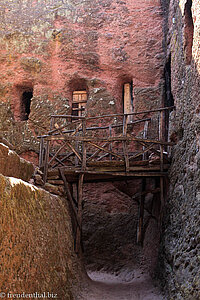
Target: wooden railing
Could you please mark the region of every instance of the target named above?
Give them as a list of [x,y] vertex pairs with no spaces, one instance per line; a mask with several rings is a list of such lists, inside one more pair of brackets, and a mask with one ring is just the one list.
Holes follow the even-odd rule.
[[78,170],[85,171],[101,162],[102,165],[112,166],[119,165],[124,165],[125,172],[129,172],[134,162],[141,160],[145,161],[150,160],[152,154],[159,156],[160,170],[162,172],[164,168],[164,160],[169,158],[163,152],[173,144],[168,142],[165,136],[165,130],[164,125],[166,116],[170,110],[174,109],[174,107],[163,108],[128,114],[117,114],[87,117],[67,115],[52,115],[51,120],[50,129],[46,135],[40,136],[40,143],[39,166],[43,171],[44,175],[44,182],[46,182],[48,170],[63,167],[73,170]]

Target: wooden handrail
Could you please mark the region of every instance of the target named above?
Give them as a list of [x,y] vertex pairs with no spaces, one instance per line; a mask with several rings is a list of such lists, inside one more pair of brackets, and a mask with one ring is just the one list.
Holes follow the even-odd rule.
[[118,114],[102,115],[97,116],[93,117],[82,116],[64,115],[53,115],[50,117],[57,118],[67,118],[84,119],[89,120],[102,118],[109,117],[114,117],[127,115],[127,116],[144,114],[153,112],[157,112],[169,110],[172,110],[176,108],[175,106],[170,106],[172,107],[166,107],[150,110],[138,112],[128,113],[126,114],[122,113]]

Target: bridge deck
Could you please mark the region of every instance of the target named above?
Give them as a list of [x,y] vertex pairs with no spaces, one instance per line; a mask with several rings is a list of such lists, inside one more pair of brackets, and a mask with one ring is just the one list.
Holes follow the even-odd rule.
[[[40,147],[39,166],[43,173],[43,179],[44,183],[48,182],[55,185],[64,184],[65,190],[71,209],[74,226],[75,251],[80,254],[82,250],[81,245],[82,215],[83,187],[83,182],[92,182],[122,180],[137,177],[142,179],[143,190],[141,192],[139,211],[138,234],[137,239],[138,243],[142,243],[143,237],[143,224],[146,178],[149,177],[153,178],[157,177],[160,178],[160,186],[157,190],[160,194],[160,220],[162,219],[162,215],[164,204],[164,179],[167,175],[170,164],[170,148],[173,144],[166,141],[166,132],[165,127],[168,113],[173,107],[151,110],[137,113],[108,115],[92,117],[79,117],[67,115],[52,116],[50,129],[46,135],[40,136]],[[73,185],[77,185],[76,192],[77,196],[74,200]]]

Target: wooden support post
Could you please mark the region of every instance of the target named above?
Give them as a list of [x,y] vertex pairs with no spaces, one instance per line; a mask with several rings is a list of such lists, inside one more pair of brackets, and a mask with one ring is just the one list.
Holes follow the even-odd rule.
[[66,193],[68,199],[71,206],[76,219],[76,224],[77,222],[78,227],[80,227],[80,224],[78,220],[78,214],[74,201],[71,186],[66,179],[65,174],[64,176],[64,172],[63,170],[59,168],[59,172],[62,179],[63,180]]
[[[164,202],[164,178],[162,177],[160,177],[160,221],[159,219],[160,227],[160,232],[162,229],[162,223],[164,208],[165,203]],[[162,143],[163,141],[163,136],[164,138],[163,131],[164,111],[161,111],[160,114],[159,131],[159,139]],[[160,171],[163,172],[164,168],[164,145],[162,144],[160,144]]]
[[44,165],[44,171],[43,178],[44,184],[45,184],[47,180],[48,168],[49,155],[50,141],[47,141],[46,146],[45,152]]
[[[127,141],[123,141],[123,149],[125,162],[126,172],[129,172],[129,161],[128,154],[127,145]],[[127,131],[128,115],[126,114],[124,115],[123,124],[123,136],[126,137],[127,137]]]
[[[159,124],[159,141],[162,143],[163,141],[163,113],[165,112],[161,111],[160,113]],[[160,171],[163,172],[164,158],[163,154],[164,150],[164,145],[162,145],[164,144],[160,144]]]
[[[144,126],[143,139],[147,139],[148,135],[148,123],[150,122],[146,121],[145,120]],[[145,152],[145,146],[143,146],[143,153],[144,151],[143,156],[143,160],[146,160],[147,158],[147,152]]]
[[[109,125],[109,137],[112,137],[112,125]],[[109,149],[112,153],[112,143],[111,141],[109,148]],[[110,160],[112,160],[112,154],[110,154]]]
[[[86,154],[87,156],[86,142],[83,141],[82,144],[82,170],[84,171],[86,168]],[[83,119],[82,122],[82,136],[85,137],[86,135],[86,119]]]
[[40,142],[39,157],[39,168],[43,167],[43,162],[44,156],[43,158],[44,154],[44,138],[41,138]]
[[78,220],[78,224],[81,226],[77,226],[76,239],[75,248],[75,252],[80,255],[81,255],[82,251],[82,213],[83,195],[83,184],[84,174],[80,174],[79,176],[78,185],[78,214],[77,216]]
[[144,233],[144,212],[145,196],[146,183],[146,179],[144,177],[142,180],[142,184],[140,200],[139,209],[139,218],[137,232],[137,243],[141,245],[143,245]]

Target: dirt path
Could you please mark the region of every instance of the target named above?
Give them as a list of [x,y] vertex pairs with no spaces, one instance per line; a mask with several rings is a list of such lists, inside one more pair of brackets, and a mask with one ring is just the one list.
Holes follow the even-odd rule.
[[139,270],[135,270],[134,273],[127,273],[121,274],[117,276],[110,274],[99,272],[93,272],[88,274],[91,279],[92,280],[88,280],[87,287],[84,288],[82,296],[80,299],[87,300],[164,300],[158,288],[155,287],[149,275],[145,274]]

